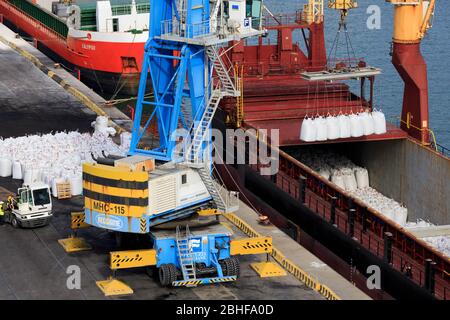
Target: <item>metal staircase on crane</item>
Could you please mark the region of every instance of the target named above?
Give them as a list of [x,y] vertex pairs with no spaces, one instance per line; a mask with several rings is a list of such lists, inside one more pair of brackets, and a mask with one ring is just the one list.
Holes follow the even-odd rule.
[[216,46],[207,46],[205,51],[210,61],[213,63],[214,69],[219,78],[220,82],[223,92],[223,96],[237,97],[241,94],[236,88],[235,84],[230,76],[230,72],[232,68],[231,66],[229,71],[226,67]]
[[193,129],[193,133],[191,137],[191,143],[187,150],[186,154],[188,158],[187,161],[194,165],[198,164],[202,162],[202,155],[199,153],[203,150],[202,145],[204,141],[210,127],[212,120],[219,105],[219,103],[222,97],[222,91],[218,89],[214,89],[212,93],[208,102],[208,104],[197,126]]
[[216,183],[212,176],[209,168],[205,166],[203,167],[198,168],[198,172],[204,184],[214,201],[218,210],[221,212],[227,213],[232,212],[231,208],[228,207],[226,202],[222,197],[219,191],[216,186]]
[[177,251],[182,273],[184,281],[196,280],[195,258],[190,245],[190,241],[192,237],[190,233],[189,227],[187,224],[186,227],[185,234],[183,235],[180,229],[179,225],[177,225],[176,230],[176,237]]

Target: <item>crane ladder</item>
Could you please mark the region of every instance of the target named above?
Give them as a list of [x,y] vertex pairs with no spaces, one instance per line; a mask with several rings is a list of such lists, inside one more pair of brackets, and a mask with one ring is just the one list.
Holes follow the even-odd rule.
[[190,280],[195,280],[196,278],[195,262],[194,255],[190,247],[190,241],[192,237],[189,230],[189,226],[187,224],[184,236],[181,231],[179,226],[176,227],[176,241],[179,261],[183,277],[183,280],[187,281]]

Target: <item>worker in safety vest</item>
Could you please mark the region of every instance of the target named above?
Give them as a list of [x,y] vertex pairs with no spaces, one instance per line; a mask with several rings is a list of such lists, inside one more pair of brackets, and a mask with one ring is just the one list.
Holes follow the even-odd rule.
[[4,213],[5,208],[4,207],[4,202],[2,201],[0,201],[0,225],[3,225],[4,220],[4,216],[5,212]]

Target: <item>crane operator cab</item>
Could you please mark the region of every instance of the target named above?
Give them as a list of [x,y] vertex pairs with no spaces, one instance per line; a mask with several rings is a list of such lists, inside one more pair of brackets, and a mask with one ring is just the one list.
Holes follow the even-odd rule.
[[44,226],[48,224],[52,216],[52,202],[50,194],[49,186],[43,183],[32,183],[34,184],[25,185],[21,188],[19,188],[16,197],[12,196],[9,197],[7,203],[7,211],[5,215],[5,221],[9,223],[14,227],[32,228]]
[[226,27],[225,31],[229,33],[233,34],[237,33],[244,34],[252,30],[260,30],[262,27],[262,0],[236,0],[232,1],[223,1],[223,17],[226,22]]
[[[191,0],[179,0],[177,7],[177,14],[169,19],[161,21],[161,26],[160,35],[155,36],[164,40],[181,41],[196,45],[214,45],[231,41],[238,41],[244,38],[265,34],[267,32],[263,28],[262,20],[263,12],[263,0],[218,0],[210,1],[209,6],[209,14],[205,15],[204,11],[204,6],[199,5],[195,6]],[[186,8],[191,5],[191,10]]]

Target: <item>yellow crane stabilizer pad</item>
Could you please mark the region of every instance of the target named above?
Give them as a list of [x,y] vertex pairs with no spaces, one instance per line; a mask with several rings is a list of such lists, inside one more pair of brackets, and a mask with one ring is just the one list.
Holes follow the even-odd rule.
[[64,249],[65,251],[69,253],[83,251],[91,250],[92,248],[85,240],[84,238],[70,236],[69,238],[63,239],[59,239],[58,242]]
[[219,210],[215,209],[201,209],[203,210],[198,210],[197,212],[199,216],[212,216],[222,214]]
[[242,255],[272,253],[272,237],[255,237],[253,238],[248,238],[236,240],[232,240],[230,243],[230,255]]
[[72,212],[71,215],[71,229],[74,230],[78,229],[87,228],[91,226],[83,221],[85,221],[85,213],[83,212]]
[[128,295],[133,294],[134,292],[130,287],[123,282],[119,280],[111,278],[107,280],[97,281],[96,280],[96,284],[104,294],[106,296]]
[[110,267],[112,270],[151,266],[156,265],[156,250],[152,249],[148,249],[144,250],[138,250],[122,251],[110,252]]
[[260,262],[256,263],[253,263],[250,265],[258,274],[261,278],[270,277],[274,277],[285,276],[287,275],[286,271],[277,264],[273,262]]

